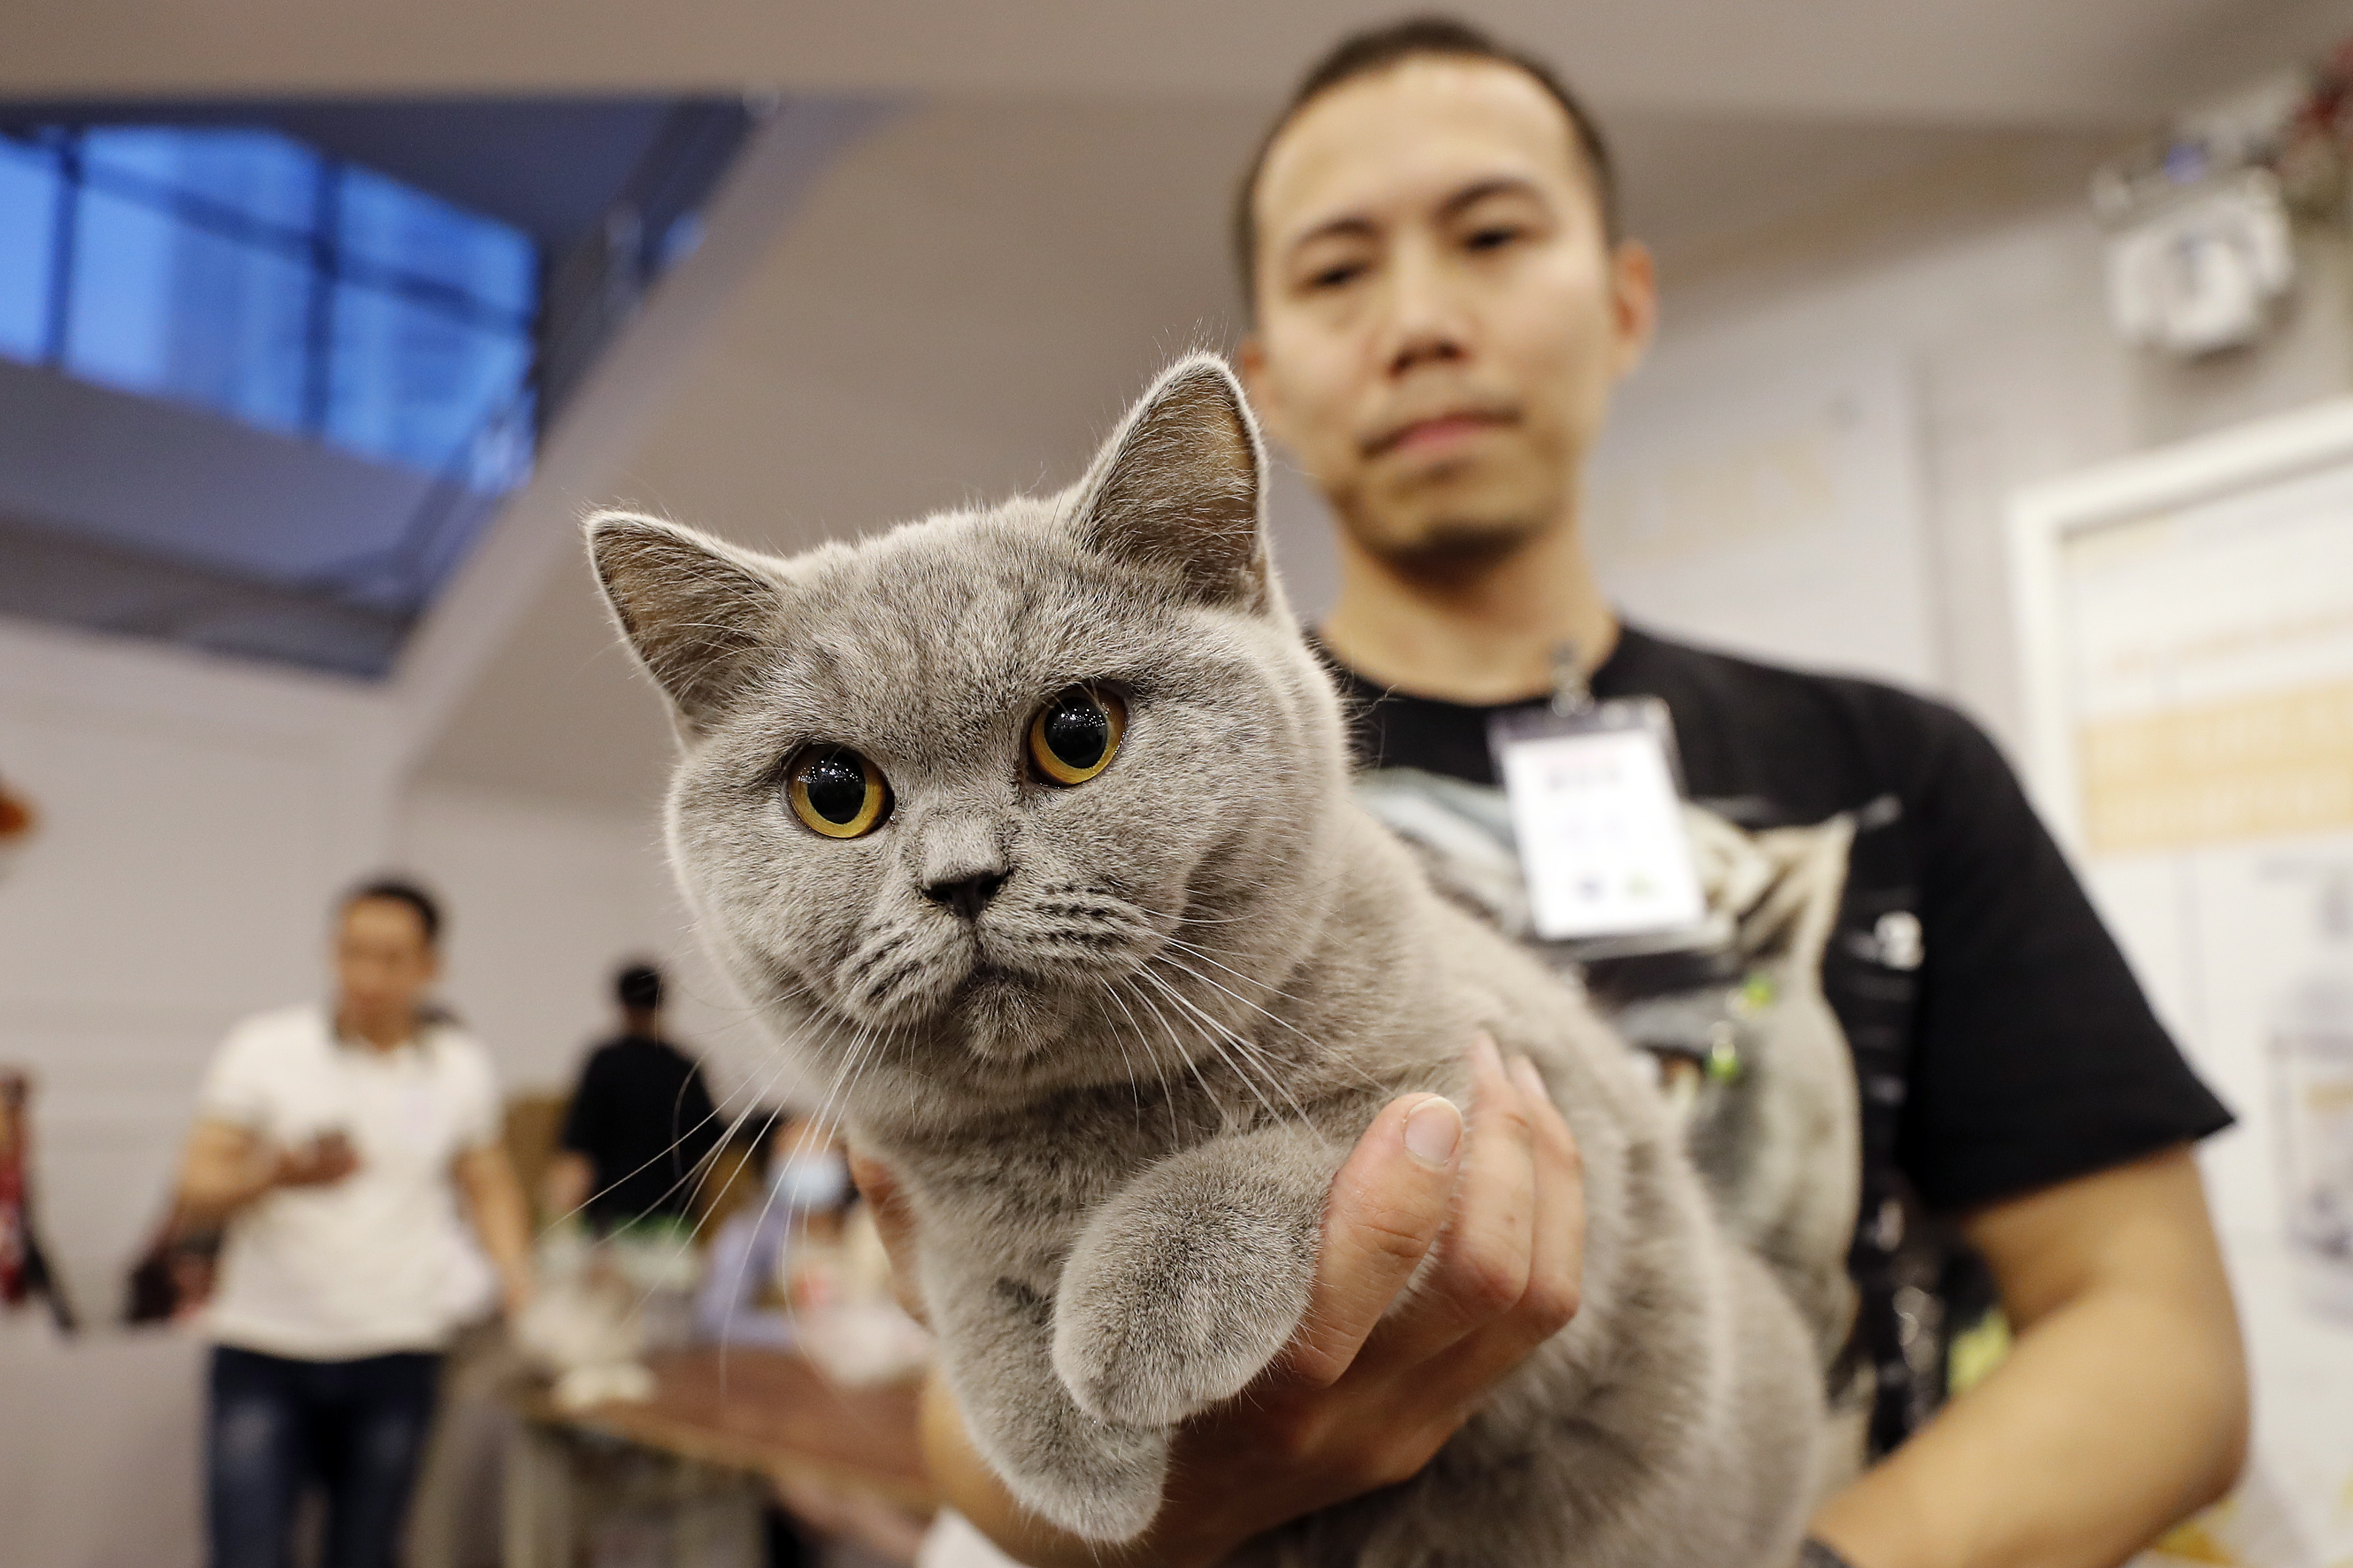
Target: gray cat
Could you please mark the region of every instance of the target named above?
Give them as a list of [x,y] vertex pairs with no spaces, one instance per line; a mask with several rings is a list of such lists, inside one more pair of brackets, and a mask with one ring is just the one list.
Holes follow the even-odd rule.
[[1580,1144],[1588,1214],[1580,1311],[1504,1383],[1418,1477],[1261,1537],[1241,1560],[1299,1564],[1761,1566],[1790,1559],[1812,1491],[1822,1396],[1809,1330],[1763,1266],[1721,1231],[1656,1091],[1583,1000],[1495,931],[1433,893],[1412,856],[1351,798],[1338,701],[1282,602],[1260,525],[1263,453],[1239,387],[1218,360],[1196,356],[1162,376],[1071,491],[941,516],[781,561],[646,518],[604,513],[590,523],[595,566],[629,642],[671,700],[685,750],[669,798],[670,850],[706,940],[790,1046],[826,1067],[855,1137],[901,1172],[920,1222],[921,1286],[972,1441],[1023,1504],[1099,1542],[1132,1540],[1156,1513],[1174,1424],[1242,1392],[1293,1335],[1308,1296],[1328,1184],[1380,1106],[1407,1090],[1469,1098],[1464,1044],[1478,1028],[1533,1059]]

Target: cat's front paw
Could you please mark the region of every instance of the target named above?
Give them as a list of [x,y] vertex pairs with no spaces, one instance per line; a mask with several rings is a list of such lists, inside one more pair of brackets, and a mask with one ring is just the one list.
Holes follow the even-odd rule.
[[999,1468],[1015,1499],[1058,1527],[1092,1542],[1117,1545],[1135,1539],[1154,1521],[1161,1504],[1166,1472],[1167,1437],[1164,1432],[1129,1427],[1106,1427],[1077,1417],[1066,1422],[1046,1422],[1026,1433],[1018,1454]]
[[1315,1255],[1313,1223],[1277,1205],[1163,1204],[1144,1195],[1119,1202],[1090,1229],[1064,1268],[1055,1310],[1052,1365],[1080,1407],[1104,1421],[1147,1427],[1168,1426],[1240,1393],[1288,1342],[1305,1308]]

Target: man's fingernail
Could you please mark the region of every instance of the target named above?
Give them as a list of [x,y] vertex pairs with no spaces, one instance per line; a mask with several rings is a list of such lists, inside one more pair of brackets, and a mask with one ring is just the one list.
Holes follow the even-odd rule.
[[1409,1113],[1402,1134],[1408,1149],[1420,1162],[1432,1168],[1442,1168],[1451,1161],[1459,1143],[1463,1124],[1461,1111],[1451,1100],[1434,1096]]

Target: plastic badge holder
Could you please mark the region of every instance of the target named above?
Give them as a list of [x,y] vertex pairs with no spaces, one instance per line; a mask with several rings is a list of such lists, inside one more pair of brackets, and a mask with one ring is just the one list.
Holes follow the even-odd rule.
[[1683,819],[1671,713],[1656,697],[1593,701],[1570,649],[1556,656],[1556,693],[1549,709],[1511,710],[1493,716],[1488,737],[1507,796],[1536,935],[1551,942],[1686,931],[1705,921],[1705,904]]

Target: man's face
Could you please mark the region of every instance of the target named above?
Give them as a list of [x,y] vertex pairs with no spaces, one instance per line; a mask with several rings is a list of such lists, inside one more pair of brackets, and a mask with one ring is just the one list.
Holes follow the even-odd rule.
[[386,1022],[406,1024],[437,975],[437,958],[417,912],[406,902],[385,899],[361,899],[344,909],[337,929],[333,954],[342,1010],[355,1023]]
[[1653,299],[1649,256],[1635,245],[1609,249],[1595,190],[1560,106],[1525,73],[1494,62],[1423,58],[1343,84],[1314,100],[1277,136],[1257,184],[1258,329],[1241,351],[1244,373],[1261,417],[1323,489],[1347,531],[1369,552],[1399,562],[1492,559],[1563,520],[1614,381],[1639,359],[1651,328]]

